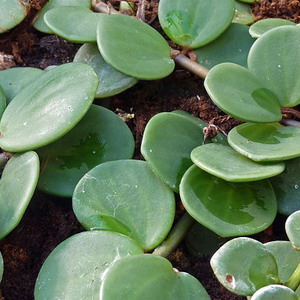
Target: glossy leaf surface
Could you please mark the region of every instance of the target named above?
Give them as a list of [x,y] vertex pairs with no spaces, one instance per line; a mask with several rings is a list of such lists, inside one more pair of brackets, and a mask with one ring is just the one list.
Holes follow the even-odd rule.
[[238,65],[230,63],[224,63],[216,66],[210,70],[205,80],[204,85],[209,95],[218,107],[228,114],[233,116],[242,121],[255,122],[276,122],[281,120],[280,103],[276,96],[268,89],[247,69]]
[[218,38],[207,45],[197,49],[195,51],[197,58],[198,63],[210,69],[211,68],[220,63],[229,62],[238,64],[242,66],[247,67],[247,59],[250,48],[253,44],[254,40],[249,34],[247,26],[239,24],[231,24]]
[[270,181],[274,189],[276,195],[278,207],[278,212],[282,214],[287,216],[300,209],[300,158],[294,158],[296,159],[286,160],[285,163],[285,171],[282,173],[270,179]]
[[3,89],[5,95],[8,103],[10,103],[13,98],[24,88],[38,78],[44,74],[44,71],[40,69],[28,67],[17,67],[1,71],[0,72],[0,84]]
[[3,274],[4,269],[4,265],[3,258],[1,252],[0,253],[0,282],[1,282]]
[[176,273],[173,269],[169,261],[162,257],[156,256],[149,254],[142,254],[123,258],[116,262],[106,273],[101,286],[100,295],[100,300],[136,300],[140,299],[179,300],[195,300],[193,299],[210,300],[209,296],[198,280],[192,276],[186,273]]
[[104,273],[119,259],[125,256],[142,254],[143,250],[132,240],[125,236],[114,232],[104,231],[94,231],[92,232],[83,232],[75,235],[62,242],[53,250],[44,263],[40,271],[36,282],[34,295],[36,300],[53,299],[70,299],[74,300],[85,299],[98,299],[100,287]]
[[219,0],[201,0],[203,1],[193,0],[188,1],[182,0],[175,0],[171,1],[165,0],[160,0],[158,14],[161,26],[167,35],[177,44],[193,48],[197,48],[207,44],[219,36],[230,24],[234,15],[235,7],[233,0],[224,0],[220,2]]
[[241,183],[228,182],[207,173],[196,166],[191,166],[183,177],[180,186],[180,195],[184,206],[191,216],[200,223],[222,237],[249,235],[262,231],[272,223],[276,215],[277,209],[276,199],[272,188],[269,182],[265,181]]
[[241,124],[234,128],[229,132],[228,139],[229,144],[237,151],[255,161],[279,161],[289,159],[300,156],[300,128],[289,126],[284,126],[278,123],[268,124],[255,124],[247,123],[245,124]]
[[10,233],[19,223],[28,205],[35,190],[37,184],[39,173],[39,159],[36,153],[31,151],[23,154],[16,154],[7,163],[3,171],[0,182],[0,240]]
[[20,23],[21,23],[24,18],[26,17],[27,13],[28,5],[29,5],[27,0],[3,0],[1,1],[0,20],[0,34],[14,27]]
[[260,180],[271,177],[283,172],[284,168],[284,163],[264,164],[255,162],[240,154],[229,146],[213,143],[215,144],[208,144],[197,147],[191,153],[191,158],[195,165],[207,172],[224,180],[234,182],[243,182]]
[[143,248],[148,250],[152,249],[161,243],[168,233],[172,225],[175,212],[175,203],[173,193],[160,181],[157,178],[144,161],[130,160],[118,160],[120,161],[106,162],[96,167],[87,173],[80,181],[76,187],[73,197],[73,208],[76,215],[81,224],[87,229],[97,229],[110,230],[122,233],[129,236],[138,242]]
[[295,249],[300,250],[300,211],[297,211],[290,215],[286,221],[285,228],[287,235],[292,244],[292,245]]
[[0,124],[0,147],[6,151],[19,152],[34,149],[49,144],[62,136],[73,128],[87,112],[93,100],[98,82],[96,74],[90,66],[82,63],[68,63],[60,66],[48,71],[25,88],[17,95],[4,112]]
[[298,42],[300,39],[300,28],[297,26],[283,26],[271,30],[262,35],[253,45],[249,53],[248,62],[249,69],[262,83],[266,88],[271,90],[277,97],[283,107],[291,107],[300,103],[300,98],[299,94],[300,86],[300,82],[299,77],[294,75],[300,73],[300,43]]
[[230,241],[223,245],[213,256],[211,260],[211,265],[214,272],[219,281],[228,289],[237,294],[242,295],[249,296],[255,293],[259,289],[267,285],[279,283],[277,265],[275,259],[271,253],[263,244],[253,239],[242,237],[244,238],[237,238]]
[[251,300],[297,300],[299,299],[296,294],[293,290],[287,287],[280,285],[270,285],[265,287],[264,287],[257,291],[251,298]]
[[287,25],[297,25],[293,22],[285,19],[275,18],[268,18],[270,19],[265,19],[257,21],[257,22],[250,26],[249,31],[250,35],[254,38],[259,38],[261,35],[274,28]]
[[300,252],[294,249],[292,246],[291,242],[287,241],[273,241],[268,243],[264,244],[267,249],[271,252],[275,259],[278,267],[278,272],[281,283],[284,283],[288,281],[297,267],[300,262]]
[[49,0],[42,8],[39,13],[38,16],[33,25],[34,28],[42,32],[50,34],[54,32],[48,27],[44,21],[44,17],[45,13],[54,8],[60,6],[58,7],[65,6],[77,6],[89,8],[91,7],[91,0]]
[[69,41],[74,42],[82,43],[89,42],[96,42],[96,33],[98,22],[102,18],[102,14],[93,12],[93,11],[86,7],[72,6],[68,7],[57,7],[52,9],[45,13],[44,20],[47,26],[57,35]]
[[73,129],[60,139],[53,143],[37,150],[41,160],[41,166],[42,172],[39,181],[38,188],[49,193],[65,197],[72,197],[73,192],[75,187],[83,175],[99,164],[107,161],[131,158],[134,151],[134,140],[131,131],[123,121],[118,116],[108,109],[94,105],[92,105],[90,109],[84,117]]
[[250,5],[246,3],[242,3],[239,1],[235,0],[235,13],[234,17],[232,21],[234,23],[238,23],[246,25],[252,24],[254,21],[254,16],[252,13]]
[[99,49],[105,61],[119,71],[130,76],[140,79],[150,80],[163,78],[170,74],[174,68],[174,62],[170,56],[171,50],[165,39],[155,30],[150,26],[132,17],[121,15],[105,15],[103,14],[98,24],[97,35],[97,41]]
[[79,49],[74,58],[74,62],[83,62],[91,66],[94,70],[98,76],[99,83],[95,98],[103,98],[112,96],[122,92],[126,90],[136,84],[137,80],[134,78],[117,71],[113,67],[106,63],[102,57],[96,44],[89,43],[91,44],[85,44]]

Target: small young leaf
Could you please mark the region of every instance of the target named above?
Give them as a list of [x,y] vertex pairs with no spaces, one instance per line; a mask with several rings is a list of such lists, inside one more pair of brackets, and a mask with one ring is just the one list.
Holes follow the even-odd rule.
[[107,161],[131,158],[134,151],[134,140],[131,131],[123,121],[118,116],[108,109],[94,105],[93,104],[90,109],[80,122],[69,132],[60,139],[51,144],[37,150],[41,160],[41,168],[42,170],[38,185],[39,189],[49,193],[65,197],[72,197],[73,192],[76,185],[84,174],[99,164]]
[[155,30],[150,26],[132,17],[124,15],[108,15],[102,14],[98,24],[97,35],[97,41],[100,52],[105,61],[120,72],[139,79],[151,80],[163,78],[169,75],[173,70],[175,65],[170,56],[171,50],[165,39]]
[[278,123],[268,124],[255,124],[247,123],[245,124],[241,124],[234,128],[229,132],[228,139],[229,144],[237,151],[255,161],[280,161],[293,158],[300,156],[300,128],[289,126],[284,126]]
[[91,43],[89,44],[85,44],[79,49],[74,58],[74,62],[83,62],[91,66],[97,74],[98,76],[99,83],[95,98],[103,98],[112,96],[120,93],[126,90],[136,84],[137,80],[134,78],[126,75],[116,70],[110,65],[106,63],[102,57],[96,44]]
[[172,225],[175,214],[175,203],[173,194],[153,173],[146,162],[134,160],[120,160],[101,164],[89,171],[80,181],[76,187],[73,197],[73,208],[76,215],[81,224],[87,229],[99,229],[115,231],[125,234],[134,239],[146,250],[151,250],[160,244],[164,239],[168,233]]
[[276,199],[271,185],[267,180],[255,182],[239,183],[228,182],[207,173],[196,166],[191,166],[183,177],[180,186],[180,195],[184,206],[191,216],[200,223],[222,237],[248,235],[260,232],[272,224],[276,215],[277,209]]
[[195,300],[193,299],[210,300],[209,296],[199,281],[192,276],[186,273],[175,272],[172,267],[169,261],[162,257],[156,256],[149,254],[142,254],[129,257],[125,257],[116,262],[108,271],[105,275],[100,291],[100,300],[121,300],[144,299],[184,300]]
[[251,7],[250,5],[246,3],[242,3],[239,1],[235,0],[235,13],[234,17],[232,21],[234,23],[238,23],[246,25],[252,24],[254,21],[254,15],[252,14]]
[[280,103],[276,96],[268,89],[247,69],[238,65],[230,63],[223,63],[212,68],[209,72],[204,83],[206,89],[209,95],[217,106],[227,113],[242,121],[255,122],[276,122],[281,120]]
[[234,182],[239,182],[256,181],[274,176],[284,171],[285,164],[283,163],[263,164],[255,162],[240,154],[230,147],[225,145],[214,143],[216,144],[208,144],[197,147],[191,153],[191,158],[195,165],[207,172],[224,180]]
[[36,300],[53,299],[70,299],[74,300],[91,299],[98,299],[100,287],[105,272],[119,259],[125,256],[142,254],[143,250],[132,240],[125,236],[114,232],[106,231],[94,231],[92,232],[83,232],[75,235],[62,242],[53,250],[44,263],[40,271],[36,282],[34,294]]
[[263,244],[253,239],[247,238],[236,238],[223,245],[213,256],[211,260],[211,265],[214,272],[219,281],[228,289],[233,292],[240,295],[251,296],[259,289],[267,285],[279,283],[277,265],[275,259],[271,253]]
[[195,0],[171,0],[160,0],[158,15],[161,26],[167,35],[176,43],[182,46],[186,46],[190,48],[197,48],[207,44],[219,36],[230,24],[234,15],[235,8],[233,0],[201,0],[203,1]]
[[45,73],[29,85],[20,91],[5,111],[0,122],[0,147],[6,151],[15,152],[25,151],[37,148],[50,143],[56,140],[72,129],[86,113],[91,105],[98,83],[97,76],[91,67],[82,63],[68,63],[55,68]]
[[252,25],[250,26],[249,31],[250,35],[254,38],[258,38],[268,31],[274,28],[287,25],[295,25],[297,24],[293,22],[288,20],[277,18],[269,18],[271,19],[266,19],[260,20]]
[[3,171],[0,182],[0,240],[10,233],[19,223],[28,205],[35,190],[37,184],[39,173],[39,159],[36,153],[31,151],[23,154],[16,154],[7,163]]
[[290,215],[286,221],[285,228],[287,235],[292,244],[292,245],[296,250],[300,250],[300,211],[297,211]]
[[299,299],[296,294],[293,290],[287,287],[280,285],[269,285],[258,290],[251,298],[251,300],[297,300]]
[[3,258],[1,252],[0,253],[0,284],[2,279],[4,268]]
[[226,31],[215,40],[207,45],[197,49],[195,51],[197,58],[198,63],[210,69],[216,65],[221,63],[228,62],[235,63],[245,67],[247,67],[247,59],[250,48],[253,44],[254,40],[249,34],[247,26],[239,24],[231,24]]

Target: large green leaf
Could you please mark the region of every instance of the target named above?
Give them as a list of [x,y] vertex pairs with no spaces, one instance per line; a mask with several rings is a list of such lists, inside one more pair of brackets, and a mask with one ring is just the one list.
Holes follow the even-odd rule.
[[56,7],[46,12],[44,16],[44,20],[47,26],[57,35],[62,37],[67,40],[74,42],[82,43],[89,42],[96,42],[96,35],[97,25],[99,21],[102,17],[102,14],[96,13],[86,7],[74,6]]
[[27,0],[1,0],[1,5],[0,3],[1,8],[0,13],[0,34],[14,27],[23,21],[27,14],[29,4]]
[[264,244],[267,249],[271,252],[275,259],[278,267],[278,272],[281,283],[284,283],[288,281],[296,269],[298,265],[300,262],[300,252],[294,249],[292,246],[291,242],[287,241],[274,241]]
[[276,195],[278,207],[278,212],[282,214],[287,216],[300,209],[300,158],[297,158],[285,161],[285,171],[282,173],[270,179],[272,185],[274,189]]
[[37,150],[41,160],[41,168],[42,170],[38,186],[42,190],[49,193],[65,197],[72,197],[73,192],[76,185],[84,174],[97,165],[104,162],[114,160],[131,158],[134,151],[134,140],[131,131],[123,121],[118,116],[108,109],[99,106],[93,105],[84,117],[73,129],[60,139],[53,143]]
[[223,245],[213,256],[211,260],[211,265],[216,276],[221,283],[228,289],[237,294],[242,295],[251,296],[259,289],[267,285],[279,283],[277,265],[275,259],[269,250],[261,243],[253,239],[247,238],[236,238]]
[[280,102],[281,106],[288,107],[294,106],[300,103],[300,78],[294,74],[300,74],[300,43],[298,42],[300,39],[300,28],[297,26],[283,26],[271,30],[262,35],[253,45],[250,51],[248,59],[248,65],[249,69],[262,83],[266,88],[271,90],[276,95]]
[[272,224],[277,212],[277,205],[275,196],[272,187],[268,181],[264,181],[241,183],[234,183],[225,181],[207,173],[196,166],[192,166],[185,174],[182,179],[180,186],[180,195],[184,206],[191,216],[200,223],[222,237],[248,235],[262,231]]
[[254,122],[276,122],[281,120],[280,103],[276,96],[268,89],[247,69],[238,65],[230,63],[223,63],[212,68],[209,72],[204,83],[206,89],[209,95],[217,106],[227,113],[243,121]]
[[293,290],[287,287],[280,285],[270,285],[265,287],[264,287],[257,291],[251,298],[251,300],[297,300],[299,299],[296,294]]
[[243,182],[260,180],[271,177],[283,172],[285,166],[284,163],[263,164],[255,162],[240,154],[230,147],[225,145],[214,143],[216,144],[208,144],[197,147],[191,153],[191,158],[195,165],[196,165],[205,171],[213,175],[228,181],[235,182]]
[[203,1],[195,0],[171,0],[160,0],[158,14],[161,26],[167,35],[176,43],[182,46],[186,46],[192,48],[197,48],[207,44],[219,36],[230,24],[233,18],[235,9],[234,0],[201,0]]
[[286,221],[285,228],[287,235],[292,244],[292,245],[295,249],[299,251],[300,249],[300,234],[299,236],[300,230],[300,210],[299,210],[290,215]]
[[15,68],[8,69],[6,70],[0,71],[0,84],[2,87],[8,103],[10,103],[13,98],[24,88],[38,78],[44,74],[44,71],[40,69],[27,67],[17,67]]
[[235,0],[235,13],[234,17],[232,21],[234,23],[238,23],[246,25],[252,24],[254,21],[254,15],[252,14],[251,7],[250,5],[246,3],[242,3],[239,1]]
[[174,61],[170,58],[171,50],[165,39],[155,30],[150,26],[132,17],[121,15],[105,15],[103,14],[98,23],[97,36],[97,40],[98,46],[103,57],[106,62],[119,71],[130,76],[140,79],[150,80],[163,78],[170,74],[174,68]]
[[149,254],[142,254],[123,258],[116,262],[108,271],[103,279],[100,291],[100,300],[138,300],[142,299],[173,300],[195,300],[193,299],[209,300],[210,298],[206,291],[197,279],[186,273],[175,272],[172,267],[169,261],[162,257],[156,256]]
[[104,273],[119,259],[125,256],[132,255],[142,254],[143,250],[132,240],[125,236],[114,232],[104,231],[95,231],[93,232],[85,232],[74,235],[61,243],[53,250],[44,263],[40,271],[36,282],[34,295],[36,300],[55,299],[68,299],[72,300],[93,299],[99,299],[99,293],[100,287]]
[[261,35],[274,28],[287,25],[297,25],[293,22],[285,19],[275,18],[268,18],[270,19],[266,19],[260,20],[252,25],[250,26],[249,31],[250,35],[255,38],[259,38]]
[[3,274],[4,268],[3,258],[1,252],[0,253],[0,282],[1,282]]
[[91,67],[82,63],[68,63],[55,68],[47,72],[25,88],[17,95],[4,112],[0,124],[0,147],[6,151],[19,152],[34,149],[50,143],[61,137],[76,125],[88,110],[93,100],[98,82],[97,76]]
[[239,24],[231,24],[226,31],[215,40],[207,45],[197,49],[195,51],[197,58],[198,63],[210,69],[211,68],[218,64],[226,62],[230,62],[238,64],[242,66],[247,67],[247,59],[250,48],[253,44],[254,40],[249,34],[247,26]]
[[284,126],[278,123],[268,124],[255,124],[247,123],[245,124],[241,124],[234,128],[229,132],[228,139],[229,144],[237,151],[255,161],[279,161],[294,158],[300,156],[300,128],[289,126]]
[[23,154],[16,154],[7,163],[3,171],[0,182],[0,239],[1,239],[10,233],[19,223],[28,205],[35,190],[37,184],[39,173],[39,159],[36,153],[31,151]]
[[43,7],[40,11],[37,18],[32,26],[36,29],[42,32],[50,34],[54,32],[46,25],[44,21],[44,17],[45,13],[54,8],[59,6],[79,6],[89,8],[91,7],[91,0],[49,0]]
[[175,212],[175,203],[173,194],[153,173],[148,166],[146,162],[134,160],[118,160],[120,161],[106,162],[96,167],[87,173],[80,181],[76,187],[73,197],[73,209],[78,219],[86,229],[99,229],[116,231],[127,235],[134,239],[146,250],[151,250],[160,244],[164,239],[168,233],[173,223]]
[[74,58],[74,62],[82,62],[86,63],[92,67],[98,76],[99,83],[95,98],[103,98],[112,96],[122,92],[136,84],[137,80],[134,78],[126,75],[116,70],[110,65],[106,63],[102,57],[96,44],[91,43],[89,44],[85,44],[79,49]]

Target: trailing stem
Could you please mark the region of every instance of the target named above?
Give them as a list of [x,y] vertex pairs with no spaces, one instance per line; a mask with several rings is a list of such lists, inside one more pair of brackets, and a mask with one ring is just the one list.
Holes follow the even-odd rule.
[[152,254],[164,257],[168,257],[178,246],[185,236],[187,232],[194,223],[195,221],[186,211],[185,213],[176,224],[162,244],[155,249]]
[[285,284],[285,286],[286,286],[290,288],[295,291],[299,287],[300,283],[300,265],[299,263],[296,269],[290,278]]

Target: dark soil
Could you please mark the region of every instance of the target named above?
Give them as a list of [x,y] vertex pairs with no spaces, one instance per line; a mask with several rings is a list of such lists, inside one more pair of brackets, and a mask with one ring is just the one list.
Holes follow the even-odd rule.
[[[4,258],[5,266],[4,278],[0,286],[0,299],[12,300],[23,299],[21,300],[33,299],[33,291],[36,277],[43,262],[53,249],[61,242],[70,236],[84,230],[78,222],[72,210],[70,199],[62,199],[36,192],[20,224],[11,234],[1,241],[0,248]],[[163,80],[155,81],[141,81],[136,86],[125,92],[112,98],[111,109],[118,112],[122,111],[134,114],[134,118],[128,122],[136,138],[136,148],[135,159],[142,159],[139,149],[145,125],[151,117],[160,112],[181,109],[189,112],[207,122],[213,121],[222,130],[227,132],[239,122],[225,115],[212,104],[203,87],[203,81],[194,75],[178,67],[173,74]],[[32,21],[44,0],[32,0],[33,8],[28,17],[21,25],[9,32],[0,36],[0,54],[12,55],[9,66],[29,66],[43,69],[50,65],[56,65],[71,61],[80,45],[69,43],[53,35],[45,35],[36,31],[31,27]],[[234,295],[221,286],[215,278],[209,265],[209,258],[200,259],[190,255],[183,244],[171,257],[174,267],[181,271],[189,272],[201,281],[209,293],[213,300],[237,300],[246,298]],[[257,20],[268,17],[280,17],[292,20],[296,22],[300,22],[300,0],[263,0],[254,5],[253,9]],[[283,218],[279,216],[274,226],[256,237],[263,242],[280,238],[285,238],[283,230],[274,231],[278,228],[282,228]],[[144,11],[140,12],[141,16],[155,27],[159,28],[156,18],[158,0],[148,0]],[[119,1],[110,1],[114,4]]]

